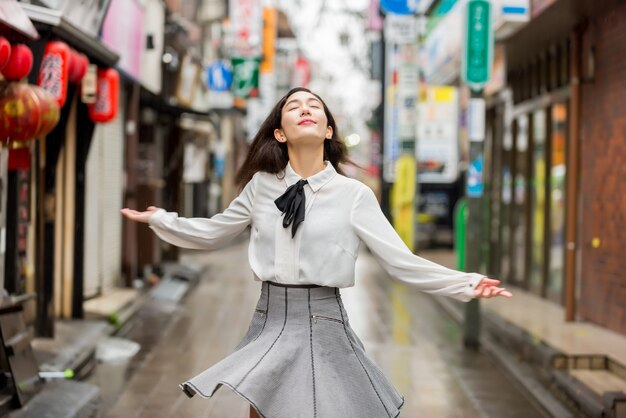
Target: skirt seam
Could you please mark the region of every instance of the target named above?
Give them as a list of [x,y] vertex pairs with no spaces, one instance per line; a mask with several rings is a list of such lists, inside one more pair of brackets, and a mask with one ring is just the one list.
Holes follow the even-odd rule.
[[313,400],[313,408],[314,418],[317,418],[316,397],[316,393],[315,370],[314,360],[313,343],[313,333],[311,313],[311,308],[310,299],[311,297],[309,288],[308,295],[308,299],[309,321],[309,325],[310,331],[309,335],[310,339],[311,364],[312,376]]
[[264,321],[262,327],[260,331],[257,335],[252,341],[256,341],[261,335],[263,332],[267,322],[267,319],[269,315],[269,309],[270,291],[270,287],[268,284],[267,289],[267,295],[266,308],[264,317]]
[[250,374],[262,361],[272,349],[276,343],[283,333],[286,325],[287,320],[288,298],[287,292],[288,288],[285,288],[285,313],[284,322],[281,331],[265,353],[261,357],[233,388],[237,389]]
[[382,399],[378,391],[374,385],[372,380],[368,372],[357,353],[347,331],[346,326],[345,320],[339,298],[338,290],[336,290],[335,293],[336,300],[343,323],[344,332],[351,348],[353,353],[357,359],[362,368],[366,375],[370,383],[372,388],[376,394],[384,409],[388,416],[388,417],[393,418]]

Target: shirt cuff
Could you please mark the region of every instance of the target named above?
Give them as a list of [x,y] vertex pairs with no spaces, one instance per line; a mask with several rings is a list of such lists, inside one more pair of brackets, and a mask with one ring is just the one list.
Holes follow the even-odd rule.
[[158,209],[152,213],[149,219],[149,225],[152,227],[161,225],[160,224],[160,222],[163,216],[163,215],[168,212],[164,209],[160,208]]
[[483,275],[478,273],[468,273],[469,279],[465,287],[465,294],[471,299],[475,298],[475,290],[478,285],[482,279],[487,277]]

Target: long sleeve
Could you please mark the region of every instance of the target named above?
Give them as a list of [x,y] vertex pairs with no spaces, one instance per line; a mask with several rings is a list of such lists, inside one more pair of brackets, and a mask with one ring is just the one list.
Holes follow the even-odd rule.
[[473,298],[473,292],[477,285],[484,276],[476,273],[468,273],[452,270],[422,258],[413,254],[404,243],[387,220],[382,212],[374,194],[368,187],[363,187],[360,195],[356,197],[351,214],[351,223],[358,237],[372,252],[390,276],[417,287],[424,292],[452,297],[464,301],[468,301]]
[[163,209],[158,210],[150,216],[150,228],[156,233],[158,237],[167,242],[180,247],[193,249],[212,250],[217,249],[225,245],[244,230],[251,222],[251,217],[256,185],[256,175],[250,181],[243,190],[222,213],[217,214],[210,218],[188,218],[180,217],[174,212],[167,212]]

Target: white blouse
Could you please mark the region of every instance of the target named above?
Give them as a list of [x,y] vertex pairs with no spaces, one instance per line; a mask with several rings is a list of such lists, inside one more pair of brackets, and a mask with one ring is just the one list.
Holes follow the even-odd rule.
[[414,255],[407,247],[384,216],[372,190],[361,182],[338,174],[328,161],[324,170],[308,178],[308,184],[304,186],[306,205],[305,220],[300,225],[294,238],[290,235],[292,227],[284,228],[282,224],[282,214],[273,201],[301,178],[288,163],[281,175],[258,172],[224,212],[209,218],[184,218],[160,208],[150,217],[150,226],[160,238],[176,246],[193,249],[212,250],[219,249],[251,225],[251,234],[248,253],[250,265],[256,280],[277,282],[287,284],[313,284],[341,288],[353,286],[355,279],[355,265],[361,241],[369,248],[389,275],[429,293],[450,296],[463,301],[469,301],[477,284],[485,276],[452,270]]

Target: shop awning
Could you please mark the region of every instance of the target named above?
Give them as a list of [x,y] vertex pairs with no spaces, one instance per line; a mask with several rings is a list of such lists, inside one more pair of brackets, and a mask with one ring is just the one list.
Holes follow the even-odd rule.
[[21,7],[20,4],[15,1],[0,1],[0,32],[6,32],[2,30],[4,26],[17,33],[26,39],[33,40],[39,38],[39,34]]
[[54,9],[22,3],[19,3],[36,27],[42,26],[50,28],[52,33],[58,36],[69,43],[74,47],[80,50],[96,60],[107,66],[113,66],[119,59],[119,55],[107,47],[97,38],[87,34],[63,17],[62,12]]

